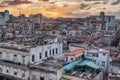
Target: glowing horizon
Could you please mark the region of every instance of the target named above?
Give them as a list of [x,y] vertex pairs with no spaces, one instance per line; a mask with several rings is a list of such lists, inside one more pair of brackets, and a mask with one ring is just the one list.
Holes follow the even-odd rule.
[[18,16],[20,11],[27,16],[31,14],[41,13],[42,14],[45,16],[50,17],[54,17],[52,18],[57,17],[85,17],[89,15],[91,15],[100,14],[98,13],[102,11],[106,12],[106,14],[112,15],[116,15],[117,18],[120,18],[120,11],[119,7],[120,5],[120,1],[118,0],[95,0],[97,1],[93,0],[21,0],[23,1],[19,0],[16,1],[12,0],[1,0],[0,3],[0,11],[9,10],[10,14],[13,14],[14,16]]

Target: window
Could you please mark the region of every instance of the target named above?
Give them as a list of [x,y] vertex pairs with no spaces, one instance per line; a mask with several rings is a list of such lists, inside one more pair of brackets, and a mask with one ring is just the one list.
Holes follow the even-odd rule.
[[105,61],[102,61],[102,65],[104,68],[105,64]]
[[0,52],[0,60],[2,57],[2,52]]
[[93,56],[94,57],[98,57],[98,53],[94,53]]
[[111,60],[110,63],[111,64],[112,64]]
[[93,57],[95,57],[95,54],[93,54]]
[[6,53],[6,59],[10,60],[9,59],[9,53]]
[[25,64],[25,56],[22,56],[22,63]]
[[99,63],[98,64],[99,66]]
[[6,73],[9,73],[9,70],[6,70]]
[[98,53],[96,53],[96,57],[98,57]]
[[32,80],[36,80],[36,76],[34,75],[32,75]]
[[14,55],[14,60],[17,61],[17,55]]
[[35,55],[32,55],[32,62],[36,61],[35,60]]
[[54,54],[54,48],[53,50],[53,56]]
[[53,31],[52,34],[55,34],[57,32]]
[[51,57],[51,50],[49,52]]
[[111,17],[109,15],[109,22],[111,22]]
[[25,77],[25,73],[22,73],[22,77]]
[[39,59],[43,58],[42,57],[42,53],[39,53]]
[[70,59],[73,61],[73,58]]
[[93,61],[96,65],[96,60],[94,60]]
[[68,61],[68,57],[66,57],[66,61]]
[[56,55],[58,53],[58,49],[56,47]]
[[44,77],[40,77],[40,80],[44,80]]
[[15,70],[14,75],[17,75],[17,72]]
[[17,57],[17,55],[14,55],[14,57]]
[[107,54],[103,53],[104,56]]
[[45,53],[45,57],[48,57],[47,52],[46,50]]

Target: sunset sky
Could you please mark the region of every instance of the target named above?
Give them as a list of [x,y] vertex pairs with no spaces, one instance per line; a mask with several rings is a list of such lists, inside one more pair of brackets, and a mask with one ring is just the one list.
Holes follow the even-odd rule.
[[111,15],[116,15],[116,17],[120,19],[120,0],[0,0],[0,11],[4,11],[6,9],[10,11],[10,13],[15,15],[16,16],[18,15],[20,11],[28,16],[28,15],[37,13],[41,13],[45,16],[50,17],[85,17],[91,14],[99,14],[99,12],[103,11],[107,12],[105,13]]

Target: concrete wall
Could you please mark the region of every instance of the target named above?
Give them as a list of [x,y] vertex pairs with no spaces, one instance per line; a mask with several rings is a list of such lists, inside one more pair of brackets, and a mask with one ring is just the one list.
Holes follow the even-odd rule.
[[57,75],[55,74],[42,71],[31,70],[30,73],[30,80],[40,80],[40,77],[43,77],[44,79],[45,80],[57,80]]
[[83,78],[73,76],[67,75],[63,75],[62,77],[67,79],[74,80],[88,80]]
[[[71,62],[75,60],[76,60],[75,56],[66,56],[65,59],[66,62]],[[68,59],[68,60],[67,61],[67,59]],[[74,60],[71,60],[72,59]]]
[[[55,43],[46,45],[38,46],[34,48],[31,48],[30,53],[30,62],[31,64],[35,63],[39,63],[40,62],[44,59],[48,59],[46,58],[56,56],[59,54],[62,54],[63,50],[62,52],[62,43],[57,42]],[[35,61],[33,63],[32,60],[32,55],[36,56],[35,57]],[[47,50],[47,57],[45,57],[45,53]],[[39,57],[41,52],[42,55],[40,56],[42,56],[41,59]],[[54,50],[54,55],[53,52],[53,48]],[[56,54],[56,50],[57,48],[57,52]],[[51,50],[51,54],[50,56],[50,52]]]
[[[89,80],[87,79],[86,79],[78,77],[68,75],[64,75],[61,77],[66,78],[72,80]],[[96,77],[91,80],[103,80],[103,72],[100,72]]]
[[[29,70],[23,70],[15,68],[11,66],[9,67],[10,66],[0,65],[0,69],[2,69],[2,71],[0,73],[1,73],[15,77],[23,79],[28,80],[29,76]],[[17,75],[14,75],[14,72],[17,72]],[[23,78],[23,73],[25,76]],[[7,73],[7,71],[8,71],[8,72]]]
[[[29,53],[20,51],[13,50],[0,48],[0,52],[2,52],[2,58],[0,59],[5,60],[6,60],[19,63],[23,64],[28,65],[29,61]],[[15,60],[14,55],[18,55],[17,56]],[[25,58],[22,57],[23,55],[24,57]],[[24,61],[23,62],[23,60],[24,60]]]
[[62,76],[62,69],[63,68],[57,70],[57,80],[61,80],[60,79]]
[[103,72],[102,71],[92,80],[103,80]]
[[[108,61],[107,63],[108,55],[107,53],[98,53],[98,57],[93,57],[94,60],[96,60],[96,64],[98,65],[105,70],[107,70],[107,65]],[[102,62],[105,62],[105,66],[102,66]],[[106,55],[103,55],[104,54]]]

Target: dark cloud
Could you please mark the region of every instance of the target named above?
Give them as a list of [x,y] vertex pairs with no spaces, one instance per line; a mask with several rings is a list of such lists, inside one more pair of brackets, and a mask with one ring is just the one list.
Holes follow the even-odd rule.
[[83,0],[86,1],[108,1],[106,0]]
[[2,5],[0,3],[0,8],[4,8],[8,6]]
[[38,0],[41,1],[50,1],[48,0]]
[[68,7],[70,5],[64,4],[64,7]]
[[24,1],[18,0],[16,1],[3,1],[2,4],[14,5],[27,4],[32,4],[32,2],[30,1]]
[[69,17],[75,17],[80,18],[78,17],[82,18],[80,17],[85,17],[90,15],[90,12],[86,12],[76,13],[69,12],[71,13],[67,13],[65,14]]
[[93,3],[94,5],[99,4],[101,4],[101,2],[97,2]]
[[91,4],[80,4],[80,9],[84,10],[88,10],[92,8],[90,5]]
[[96,8],[96,10],[106,10],[106,8],[102,7],[104,8]]
[[85,9],[89,7],[89,4],[80,4],[80,9]]
[[55,2],[50,2],[51,4],[55,4]]
[[116,0],[118,1],[111,3],[111,5],[118,5],[120,2],[120,0]]
[[92,8],[93,7],[89,7],[84,10],[88,10]]
[[85,0],[83,1],[90,2],[96,2],[93,4],[107,4],[109,0]]
[[102,2],[102,4],[107,4],[107,2]]
[[104,10],[106,10],[106,8],[101,8]]

